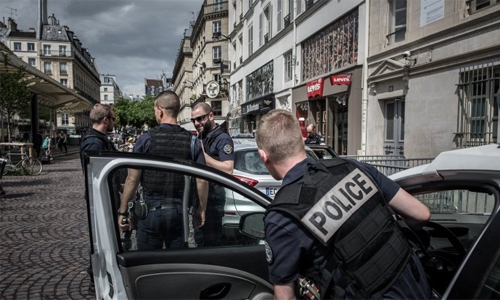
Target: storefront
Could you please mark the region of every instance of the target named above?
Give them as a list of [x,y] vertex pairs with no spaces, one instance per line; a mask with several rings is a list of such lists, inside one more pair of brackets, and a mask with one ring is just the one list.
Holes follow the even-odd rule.
[[243,126],[242,132],[247,133],[253,133],[256,128],[261,116],[265,114],[271,110],[275,108],[275,101],[274,94],[270,94],[261,98],[245,103],[241,105],[241,114],[243,118],[244,122],[242,122]]
[[361,145],[361,108],[362,90],[361,92],[362,66],[358,67],[335,74],[309,81],[302,85],[296,88],[292,92],[292,101],[297,119],[304,118],[305,125],[311,124],[315,124],[318,132],[325,137],[326,144],[332,146],[336,152],[342,155],[352,154],[356,154]]

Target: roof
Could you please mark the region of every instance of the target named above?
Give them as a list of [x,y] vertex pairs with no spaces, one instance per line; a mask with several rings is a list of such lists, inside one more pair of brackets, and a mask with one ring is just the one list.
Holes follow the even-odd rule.
[[93,106],[92,102],[74,91],[62,85],[54,79],[28,64],[12,53],[4,44],[0,43],[0,59],[5,54],[8,60],[7,64],[0,62],[0,72],[5,72],[17,70],[22,66],[25,70],[26,74],[24,78],[27,83],[28,87],[33,93],[37,94],[38,102],[55,110],[58,112],[74,113],[87,111]]
[[146,86],[150,86],[149,87],[153,86],[158,87],[163,86],[163,81],[159,79],[149,79],[145,78]]

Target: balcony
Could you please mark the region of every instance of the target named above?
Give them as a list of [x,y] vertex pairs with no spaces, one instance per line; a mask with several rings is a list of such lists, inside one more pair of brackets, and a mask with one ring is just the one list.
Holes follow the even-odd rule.
[[306,10],[310,9],[317,1],[318,0],[314,1],[316,0],[306,0],[305,2],[306,6]]
[[243,62],[243,56],[240,56],[239,59],[240,64],[244,63]]
[[269,39],[269,33],[266,33],[264,36],[264,44],[268,43]]

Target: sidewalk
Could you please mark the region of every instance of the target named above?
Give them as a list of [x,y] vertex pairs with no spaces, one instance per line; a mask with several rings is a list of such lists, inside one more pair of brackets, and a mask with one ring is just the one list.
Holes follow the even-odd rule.
[[78,153],[78,146],[68,146],[68,153],[55,151],[53,163],[43,166],[43,172],[37,176],[4,176],[0,181],[7,195],[0,197],[0,233],[1,239],[0,254],[0,299],[82,299],[95,300],[95,292],[89,292],[89,277],[85,271],[89,263],[89,239],[86,203],[84,199],[84,181]]

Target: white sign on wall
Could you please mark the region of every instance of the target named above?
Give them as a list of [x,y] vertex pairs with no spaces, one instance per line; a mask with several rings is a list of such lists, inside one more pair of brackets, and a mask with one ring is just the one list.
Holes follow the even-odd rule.
[[423,27],[427,25],[443,18],[444,16],[444,10],[445,0],[421,0],[420,26]]

